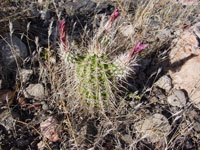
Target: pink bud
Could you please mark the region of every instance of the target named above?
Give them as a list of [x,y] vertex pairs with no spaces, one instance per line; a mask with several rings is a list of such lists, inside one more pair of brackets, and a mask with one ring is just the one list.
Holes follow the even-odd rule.
[[120,15],[120,11],[117,9],[111,14],[110,19],[111,25]]
[[65,49],[67,46],[66,34],[67,35],[66,23],[63,19],[59,24],[59,32],[60,40],[62,43],[63,44],[64,44]]
[[130,55],[128,56],[131,57],[136,54],[143,50],[144,49],[149,45],[147,44],[141,44],[140,42],[136,42],[136,43],[132,50],[131,51]]
[[111,15],[109,20],[105,26],[105,29],[108,30],[109,30],[114,22],[120,15],[120,12],[117,8]]

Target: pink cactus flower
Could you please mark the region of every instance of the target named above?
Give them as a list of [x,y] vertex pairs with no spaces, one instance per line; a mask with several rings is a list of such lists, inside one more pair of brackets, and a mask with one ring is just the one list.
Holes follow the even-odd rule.
[[111,25],[120,15],[120,11],[117,9],[111,14],[110,19]]
[[131,51],[131,52],[129,56],[130,58],[144,49],[149,45],[147,44],[141,44],[140,42],[136,42],[136,43],[132,50]]
[[59,27],[59,33],[61,44],[63,44],[66,49],[67,46],[67,39],[66,41],[67,32],[66,23],[63,19],[61,22],[60,20]]
[[109,21],[106,23],[105,28],[107,30],[109,30],[114,22],[120,15],[120,11],[117,9],[115,10],[114,11],[111,15]]

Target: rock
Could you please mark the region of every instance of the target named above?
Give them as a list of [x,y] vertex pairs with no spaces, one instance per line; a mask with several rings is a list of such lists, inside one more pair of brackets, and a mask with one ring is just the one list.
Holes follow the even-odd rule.
[[190,102],[199,109],[200,109],[200,77],[200,52],[199,43],[197,39],[197,36],[193,33],[199,31],[193,31],[198,29],[199,23],[198,23],[192,27],[187,31],[184,32],[174,48],[170,51],[169,58],[171,64],[169,67],[170,71],[169,69],[168,73],[172,79],[173,82],[172,82],[175,89],[183,89],[187,92],[189,99]]
[[57,142],[59,139],[59,131],[60,133],[59,129],[58,131],[59,127],[58,123],[56,119],[52,117],[49,117],[48,119],[43,122],[40,123],[41,134],[46,138],[53,142]]
[[167,100],[169,104],[175,107],[180,107],[181,108],[185,106],[186,104],[186,97],[183,91],[179,90],[174,90],[172,94],[173,95],[168,96]]
[[25,90],[25,94],[24,92],[25,98],[32,98],[41,99],[45,97],[45,90],[42,84],[30,84]]
[[170,77],[166,75],[165,75],[160,78],[159,79],[155,84],[157,86],[162,89],[163,89],[167,92],[169,92],[172,88],[172,81]]
[[159,100],[163,100],[167,97],[163,94],[158,94],[157,96]]
[[160,114],[154,114],[154,115],[149,117],[144,120],[142,120],[136,123],[135,124],[134,126],[137,131],[143,135],[141,136],[147,136],[147,139],[148,137],[150,141],[154,143],[163,140],[165,140],[166,136],[170,133],[171,127],[166,117]]
[[42,109],[46,111],[49,109],[48,105],[43,101],[41,102],[42,106]]
[[[15,63],[15,59],[12,53],[10,46],[12,46],[13,47],[13,50],[15,54],[18,59],[24,58],[28,56],[28,52],[26,47],[25,45],[18,37],[14,36],[13,35],[12,40],[13,42],[11,42],[11,39],[10,37],[7,37],[6,41],[8,42],[7,44],[5,41],[1,40],[0,41],[0,62],[4,68],[7,67],[12,64]],[[13,46],[12,45],[11,43],[14,43],[13,44]]]
[[26,69],[22,69],[20,73],[22,78],[22,82],[27,82],[30,78],[30,77],[33,73],[33,71],[31,70]]

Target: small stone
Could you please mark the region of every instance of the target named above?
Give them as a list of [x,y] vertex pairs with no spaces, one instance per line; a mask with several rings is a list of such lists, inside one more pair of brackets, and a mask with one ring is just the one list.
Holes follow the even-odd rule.
[[167,99],[168,103],[173,106],[176,107],[182,108],[183,107],[186,105],[186,97],[183,91],[179,90],[174,90],[172,95],[170,95]]
[[46,111],[47,110],[49,109],[47,104],[45,103],[43,104],[42,105],[42,109]]
[[41,99],[45,97],[45,90],[42,84],[31,84],[25,89],[25,93],[23,94],[25,94],[25,98],[33,98],[33,97],[37,99]]
[[59,137],[59,131],[60,133],[58,121],[53,117],[49,117],[48,119],[40,123],[41,134],[46,138],[53,142],[57,142],[60,138]]
[[154,143],[163,140],[165,140],[166,136],[170,133],[171,127],[166,117],[161,114],[154,114],[154,115],[149,117],[144,120],[142,120],[134,124],[135,129],[143,135],[141,136],[146,136]]
[[171,90],[172,86],[172,81],[170,77],[166,75],[162,76],[155,84],[157,86],[162,89],[163,89],[167,92],[169,92]]
[[167,97],[163,94],[159,94],[156,96],[160,99],[158,100],[162,100],[166,98]]
[[22,69],[21,72],[22,82],[27,82],[30,78],[30,77],[33,73],[33,71],[31,70],[26,69]]

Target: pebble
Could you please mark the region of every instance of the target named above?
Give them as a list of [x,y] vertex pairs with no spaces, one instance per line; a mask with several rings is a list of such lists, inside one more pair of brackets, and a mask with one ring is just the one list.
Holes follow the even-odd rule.
[[172,81],[170,77],[166,75],[162,76],[155,84],[155,85],[164,90],[167,92],[169,92],[172,88]]
[[177,107],[181,108],[185,106],[186,104],[186,97],[183,91],[181,90],[174,90],[172,94],[173,95],[168,96],[167,100],[169,104],[175,107]]
[[22,69],[21,72],[22,82],[26,82],[31,78],[29,77],[33,74],[33,70],[26,69]]
[[44,102],[42,104],[42,109],[46,111],[47,110],[49,109],[48,105]]
[[45,97],[45,90],[43,85],[38,83],[39,84],[30,84],[25,90],[25,94],[24,92],[25,98],[33,98],[33,97],[37,99],[41,99]]
[[166,137],[169,133],[171,129],[171,127],[166,117],[161,114],[160,114],[157,113],[152,116],[148,117],[144,120],[142,120],[134,124],[135,129],[143,135],[141,136],[146,136],[154,143],[163,140],[165,140]]

